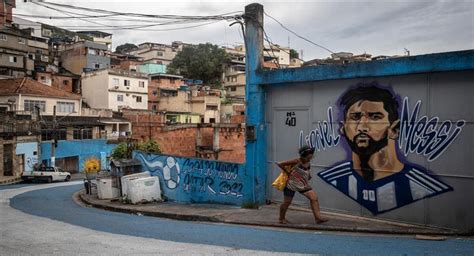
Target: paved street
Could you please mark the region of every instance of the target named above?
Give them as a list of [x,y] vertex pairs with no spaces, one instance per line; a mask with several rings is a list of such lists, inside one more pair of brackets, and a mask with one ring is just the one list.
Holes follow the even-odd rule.
[[114,255],[148,255],[167,254],[198,255],[221,254],[232,255],[305,253],[327,255],[474,255],[474,240],[462,238],[451,238],[446,241],[422,241],[407,237],[374,236],[354,234],[299,232],[284,230],[255,228],[251,227],[179,221],[111,212],[77,205],[72,199],[72,194],[82,188],[81,182],[19,185],[4,186],[0,187],[0,255]]

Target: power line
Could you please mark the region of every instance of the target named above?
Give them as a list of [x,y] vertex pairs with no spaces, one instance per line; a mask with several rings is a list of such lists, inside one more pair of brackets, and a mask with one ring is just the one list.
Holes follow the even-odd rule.
[[[142,29],[144,28],[156,26],[170,25],[174,24],[193,23],[207,21],[205,20],[198,21],[184,20],[180,20],[170,21],[162,23],[152,24],[147,25],[125,26],[110,25],[96,22],[88,20],[84,20],[80,17],[73,17],[89,23],[97,24],[106,28],[99,28],[102,30],[131,30],[129,29],[144,31],[168,31],[185,29],[198,27],[207,25],[219,22],[222,20],[212,21],[204,24],[200,24],[191,26],[174,28],[166,29],[156,29],[152,30]],[[33,3],[41,6],[64,14],[72,17],[71,13],[72,14],[77,15],[83,15],[78,13],[61,10],[41,4],[33,2]],[[99,29],[97,27],[94,29]]]
[[[203,20],[234,20],[234,19],[242,16],[242,14],[236,15],[222,14],[224,15],[195,16],[197,15],[192,16],[180,15],[161,15],[145,14],[137,13],[119,12],[93,8],[89,8],[83,7],[64,4],[54,3],[42,1],[41,3],[43,4],[66,8],[91,12],[97,13],[101,13],[114,14],[125,16],[146,17],[151,18],[174,19],[180,19]],[[241,12],[231,12],[234,13],[243,13]]]
[[283,28],[293,34],[299,38],[304,40],[312,44],[329,52],[333,54],[334,54],[334,52],[327,48],[312,41],[298,34],[284,25],[279,21],[275,18],[271,16],[265,12],[264,11],[265,16],[269,17],[270,18],[280,25]]

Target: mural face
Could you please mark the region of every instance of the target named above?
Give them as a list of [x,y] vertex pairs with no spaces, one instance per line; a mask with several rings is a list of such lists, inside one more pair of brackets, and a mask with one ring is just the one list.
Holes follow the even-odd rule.
[[100,171],[101,165],[101,161],[96,157],[89,157],[84,161],[84,165],[83,170],[85,173],[96,173]]
[[158,176],[163,185],[162,187],[163,193],[168,199],[185,202],[213,202],[241,204],[244,193],[244,185],[242,174],[244,166],[240,164],[214,161],[210,160],[174,157],[170,156],[136,153],[134,156],[142,162],[145,170],[150,172],[153,176]]
[[[338,102],[341,114],[340,119],[339,135],[335,135],[335,128],[325,121],[319,123],[318,127],[306,136],[301,131],[300,136],[300,145],[306,144],[319,150],[324,150],[338,145],[340,137],[344,137],[345,146],[349,159],[335,164],[330,168],[317,174],[320,178],[366,208],[374,214],[378,214],[392,210],[422,199],[438,195],[452,190],[452,188],[423,167],[406,161],[403,157],[411,153],[415,153],[426,156],[429,161],[433,161],[451,144],[461,131],[466,121],[461,120],[456,122],[446,121],[439,126],[439,118],[435,117],[429,120],[425,115],[418,119],[421,101],[418,101],[411,114],[409,109],[408,98],[404,99],[401,113],[399,109],[399,97],[388,88],[374,83],[370,84],[360,84],[350,89],[342,95]],[[329,123],[333,120],[331,106],[328,110]],[[403,153],[398,151],[404,149]]]

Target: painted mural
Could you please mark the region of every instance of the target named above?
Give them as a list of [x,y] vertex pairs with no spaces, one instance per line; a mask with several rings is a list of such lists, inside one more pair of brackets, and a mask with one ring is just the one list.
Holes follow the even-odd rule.
[[[303,131],[300,132],[299,143],[301,147],[304,143],[320,151],[341,145],[346,149],[347,159],[334,164],[329,168],[318,173],[321,179],[364,207],[375,215],[393,210],[419,200],[439,195],[454,190],[450,186],[434,175],[432,171],[406,160],[407,154],[416,154],[424,156],[429,161],[434,161],[452,144],[461,132],[465,124],[464,120],[452,121],[448,120],[443,121],[436,117],[429,117],[419,114],[422,103],[419,99],[411,110],[408,97],[402,99],[391,88],[374,83],[368,84],[357,84],[346,91],[338,100],[339,116],[335,119],[332,106],[328,107],[327,114],[327,119],[318,123],[317,127],[305,135]],[[334,120],[340,121],[340,125],[336,127]]]
[[243,203],[246,194],[246,190],[251,191],[251,186],[244,186],[249,178],[245,173],[243,164],[224,162],[202,159],[173,157],[172,156],[148,154],[140,152],[135,152],[135,157],[141,161],[145,171],[149,171],[154,176],[158,176],[160,180],[163,194],[168,199],[181,202],[222,203],[235,204],[239,205]]
[[86,159],[85,158],[82,171],[86,173],[96,173],[100,171],[101,169],[101,161],[96,157],[90,157]]

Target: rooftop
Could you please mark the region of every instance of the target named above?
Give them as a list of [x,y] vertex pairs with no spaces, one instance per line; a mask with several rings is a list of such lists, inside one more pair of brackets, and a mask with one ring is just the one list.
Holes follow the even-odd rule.
[[80,95],[61,90],[56,88],[45,85],[35,80],[28,78],[16,78],[12,79],[4,79],[0,80],[0,96],[17,95],[21,94],[35,96],[40,96],[52,98],[62,98],[77,99],[81,99]]

